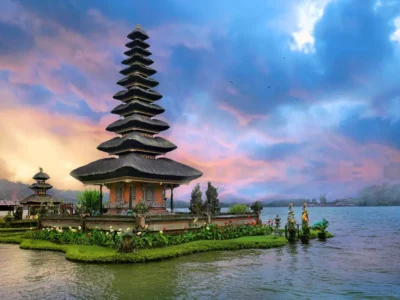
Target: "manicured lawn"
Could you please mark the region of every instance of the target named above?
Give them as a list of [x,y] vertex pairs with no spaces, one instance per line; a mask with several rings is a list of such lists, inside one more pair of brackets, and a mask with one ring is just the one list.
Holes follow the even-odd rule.
[[[0,231],[0,243],[13,243],[20,244],[21,249],[56,251],[65,252],[67,260],[91,263],[135,263],[162,260],[189,254],[209,251],[228,250],[251,249],[264,249],[284,246],[288,242],[283,235],[279,238],[272,235],[254,236],[249,236],[226,240],[202,240],[190,242],[184,244],[169,246],[161,248],[141,249],[134,253],[118,253],[115,249],[97,246],[62,244],[56,244],[48,241],[40,240],[32,240],[24,238],[24,230],[21,229],[7,230]],[[310,230],[310,238],[313,239],[317,237],[317,231]],[[333,234],[327,232],[327,238],[333,237]]]
[[20,249],[61,251],[66,253],[67,260],[91,263],[133,263],[162,260],[189,254],[208,251],[227,250],[252,249],[259,248],[264,249],[283,246],[288,243],[284,237],[264,236],[252,236],[228,240],[205,240],[190,242],[185,244],[170,246],[162,248],[145,249],[141,249],[134,253],[119,253],[114,249],[96,246],[76,245],[62,245],[40,240],[23,240],[20,245]]
[[7,232],[24,232],[30,230],[29,226],[28,228],[0,228],[0,234]]
[[0,235],[0,243],[8,243],[19,244],[23,241],[24,237],[21,233],[20,235]]

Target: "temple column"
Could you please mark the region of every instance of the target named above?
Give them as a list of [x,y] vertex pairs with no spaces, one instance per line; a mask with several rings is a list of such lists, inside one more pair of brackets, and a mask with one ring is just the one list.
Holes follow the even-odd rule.
[[171,212],[175,211],[174,210],[173,201],[173,186],[171,186]]
[[102,197],[103,199],[102,189],[103,185],[101,184],[100,184],[100,188],[99,201],[99,214],[102,215]]
[[129,210],[132,210],[132,193],[133,191],[132,192],[132,187],[130,184],[129,189]]

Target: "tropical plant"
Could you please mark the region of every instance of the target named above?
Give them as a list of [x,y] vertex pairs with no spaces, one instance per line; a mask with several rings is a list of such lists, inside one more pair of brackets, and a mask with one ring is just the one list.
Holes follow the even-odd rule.
[[203,203],[202,198],[202,193],[200,189],[200,185],[198,183],[192,191],[189,209],[191,214],[197,214],[201,212],[202,207]]
[[78,194],[78,205],[79,205],[78,209],[79,209],[81,213],[88,213],[93,214],[95,210],[96,211],[99,210],[100,193],[98,190],[88,189]]
[[228,213],[234,214],[247,213],[249,212],[248,206],[245,204],[234,204],[229,208]]

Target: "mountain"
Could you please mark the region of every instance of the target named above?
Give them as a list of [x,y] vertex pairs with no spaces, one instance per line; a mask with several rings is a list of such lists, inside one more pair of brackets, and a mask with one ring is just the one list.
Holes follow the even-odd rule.
[[[12,182],[5,179],[0,179],[0,200],[7,200],[18,201],[23,199],[28,196],[33,194],[32,190],[28,188],[29,184],[25,184],[20,182]],[[77,197],[80,191],[68,190],[60,190],[53,188],[48,191],[49,194],[67,203],[78,203]],[[103,201],[109,201],[109,194],[104,192],[103,197]]]

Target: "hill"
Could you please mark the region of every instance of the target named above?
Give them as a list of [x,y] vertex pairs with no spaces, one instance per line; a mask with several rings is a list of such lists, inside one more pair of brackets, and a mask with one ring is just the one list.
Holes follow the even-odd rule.
[[[21,182],[12,182],[5,179],[0,179],[0,200],[7,200],[18,201],[32,194],[34,192],[28,188],[29,184],[25,184]],[[68,190],[59,190],[53,187],[48,193],[53,196],[67,203],[77,203],[77,196],[80,191]],[[109,193],[104,193],[103,197],[103,201],[109,201]]]

